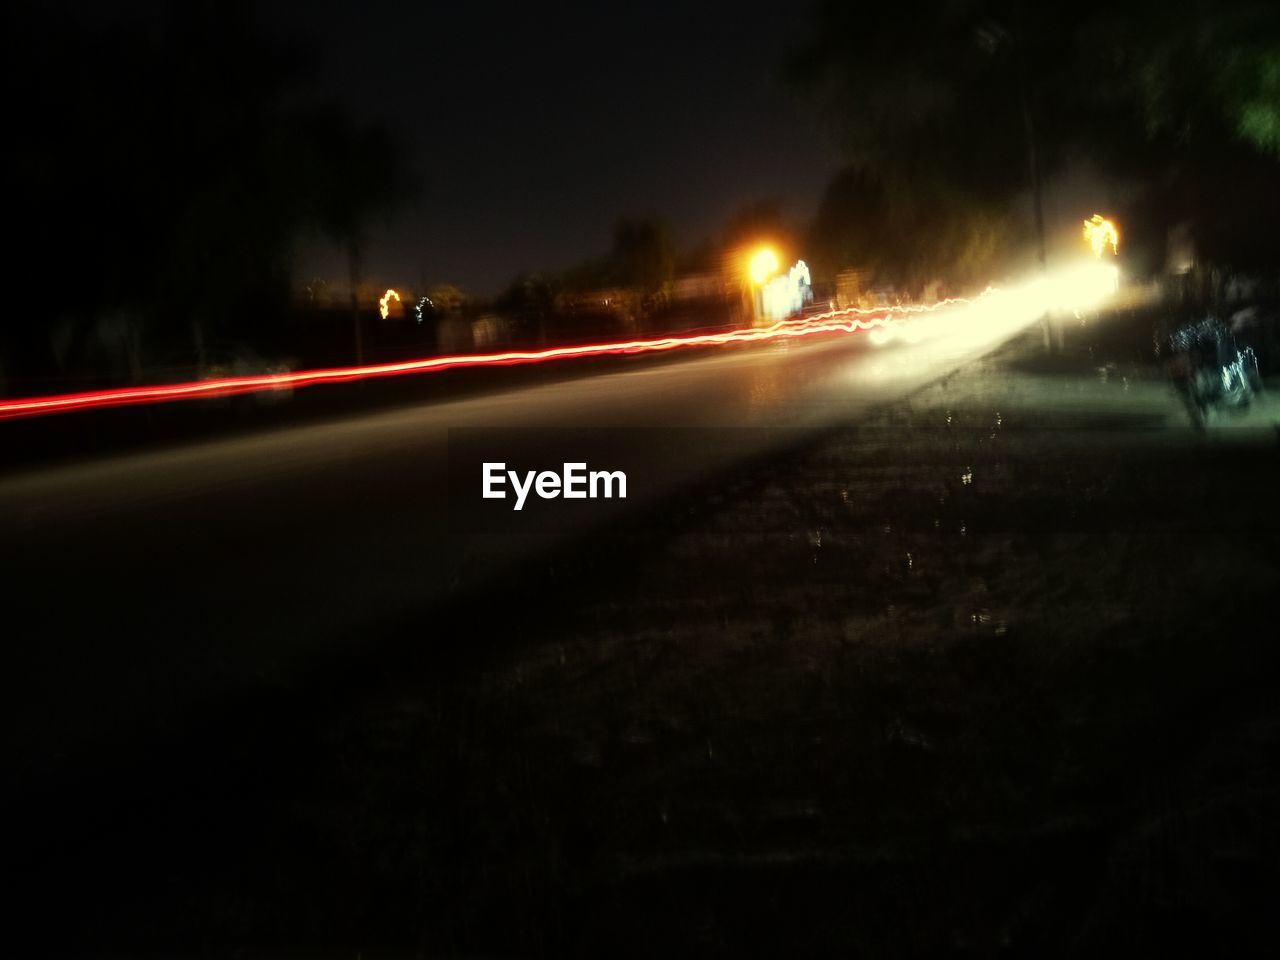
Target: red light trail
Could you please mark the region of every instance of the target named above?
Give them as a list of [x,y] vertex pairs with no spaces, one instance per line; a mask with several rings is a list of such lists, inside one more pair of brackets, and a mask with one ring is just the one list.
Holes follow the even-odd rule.
[[882,311],[850,307],[801,320],[780,321],[764,328],[741,328],[721,333],[549,348],[544,350],[446,356],[410,361],[273,374],[229,377],[173,384],[136,386],[63,394],[0,400],[0,419],[14,419],[113,407],[226,396],[472,367],[525,365],[565,359],[658,352],[691,347],[718,346],[808,337],[814,335],[858,332],[899,323],[893,315],[929,312],[967,299],[955,298],[927,306],[914,305],[893,308],[874,318],[860,319]]

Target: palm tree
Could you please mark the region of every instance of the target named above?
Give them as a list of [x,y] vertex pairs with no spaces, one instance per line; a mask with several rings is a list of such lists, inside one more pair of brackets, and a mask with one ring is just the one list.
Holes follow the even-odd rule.
[[364,353],[358,294],[369,227],[376,218],[387,218],[413,193],[413,182],[403,158],[403,150],[388,129],[376,124],[358,125],[331,111],[316,116],[310,124],[309,165],[317,182],[315,215],[322,232],[343,247],[346,255],[356,364],[364,363]]

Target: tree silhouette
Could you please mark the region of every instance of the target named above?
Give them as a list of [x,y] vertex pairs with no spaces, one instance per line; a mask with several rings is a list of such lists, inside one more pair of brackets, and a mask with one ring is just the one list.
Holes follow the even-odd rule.
[[674,278],[675,254],[665,227],[656,220],[623,219],[615,225],[611,261],[618,283],[638,290],[646,296],[655,296]]
[[398,152],[387,133],[360,126],[333,109],[304,110],[295,93],[308,74],[304,57],[258,33],[243,3],[199,1],[140,4],[124,17],[92,6],[16,4],[6,9],[10,53],[3,65],[13,98],[13,148],[7,153],[12,227],[20,242],[12,264],[22,281],[5,331],[6,367],[30,377],[59,374],[50,345],[51,332],[71,330],[63,356],[73,357],[102,316],[125,316],[142,344],[163,345],[228,334],[249,336],[281,316],[289,294],[290,259],[298,237],[319,226],[358,250],[363,227],[373,215],[390,209],[406,184]]
[[1010,203],[1029,193],[1036,232],[1044,236],[1041,186],[1069,157],[1087,157],[1105,172],[1150,185],[1149,210],[1161,202],[1202,222],[1222,221],[1223,210],[1197,202],[1200,185],[1244,174],[1250,178],[1246,194],[1264,198],[1263,158],[1280,156],[1280,11],[1274,4],[1242,0],[1113,3],[1099,0],[1050,0],[1033,4],[996,0],[955,0],[946,4],[909,0],[885,6],[821,0],[814,9],[812,40],[790,61],[790,77],[818,101],[852,168],[828,199],[828,213],[817,234],[831,241],[833,204],[847,197],[852,183],[874,184],[883,201],[880,223],[895,231],[920,224],[919,211],[934,206],[933,232],[912,237],[912,247],[895,253],[887,246],[878,252],[882,264],[896,256],[899,271],[909,272],[911,255],[940,262],[962,250],[971,254],[986,248],[994,217],[1002,219],[998,233],[1008,233]]
[[369,226],[378,218],[387,219],[411,194],[414,186],[394,137],[384,128],[371,124],[357,124],[332,108],[310,116],[303,125],[302,154],[308,161],[310,214],[321,231],[345,250],[348,269],[349,294],[357,364],[364,361],[363,341],[358,296]]

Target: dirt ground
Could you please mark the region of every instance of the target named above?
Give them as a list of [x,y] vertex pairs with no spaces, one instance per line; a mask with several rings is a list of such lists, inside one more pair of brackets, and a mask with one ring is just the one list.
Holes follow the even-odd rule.
[[1046,355],[1036,331],[904,402],[751,471],[718,496],[702,496],[658,533],[620,535],[546,569],[469,622],[454,614],[418,626],[424,638],[470,651],[452,658],[406,656],[339,696],[310,693],[285,711],[223,726],[158,763],[144,796],[97,822],[93,840],[55,851],[44,882],[76,900],[76,921],[56,930],[83,949],[224,955],[654,956],[683,948],[710,955],[985,956],[1146,955],[1177,948],[1248,954],[1280,935],[1280,707],[1277,698],[1277,418],[1269,397],[1250,413],[1195,432],[1150,354],[1150,319],[1121,315],[1067,327],[1064,351]]

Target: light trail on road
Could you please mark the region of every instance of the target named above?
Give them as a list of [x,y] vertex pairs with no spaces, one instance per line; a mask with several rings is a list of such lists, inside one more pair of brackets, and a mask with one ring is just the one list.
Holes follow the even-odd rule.
[[896,315],[931,313],[948,306],[974,303],[996,292],[990,287],[975,299],[954,298],[931,304],[874,309],[852,307],[834,310],[799,320],[784,320],[762,328],[740,328],[720,333],[558,347],[541,350],[443,356],[401,362],[220,378],[171,384],[149,385],[0,400],[0,419],[14,419],[113,407],[232,396],[265,391],[279,391],[310,386],[477,367],[526,365],[559,360],[668,351],[676,349],[766,342],[828,334],[847,334],[900,325]]
[[[843,308],[800,319],[781,320],[766,327],[737,328],[726,332],[547,348],[542,350],[452,355],[399,362],[232,377],[0,400],[0,421],[112,407],[221,397],[465,368],[527,365],[570,359],[663,352],[687,348],[754,344],[823,335],[850,334],[871,331],[871,342],[878,346],[900,338],[911,344],[960,331],[979,337],[985,328],[1009,328],[1054,310],[1074,312],[1091,309],[1117,291],[1119,274],[1114,266],[1090,262],[1069,265],[1008,289],[990,286],[974,298],[953,298],[926,305],[917,304],[882,308]],[[945,310],[954,307],[955,316]]]

